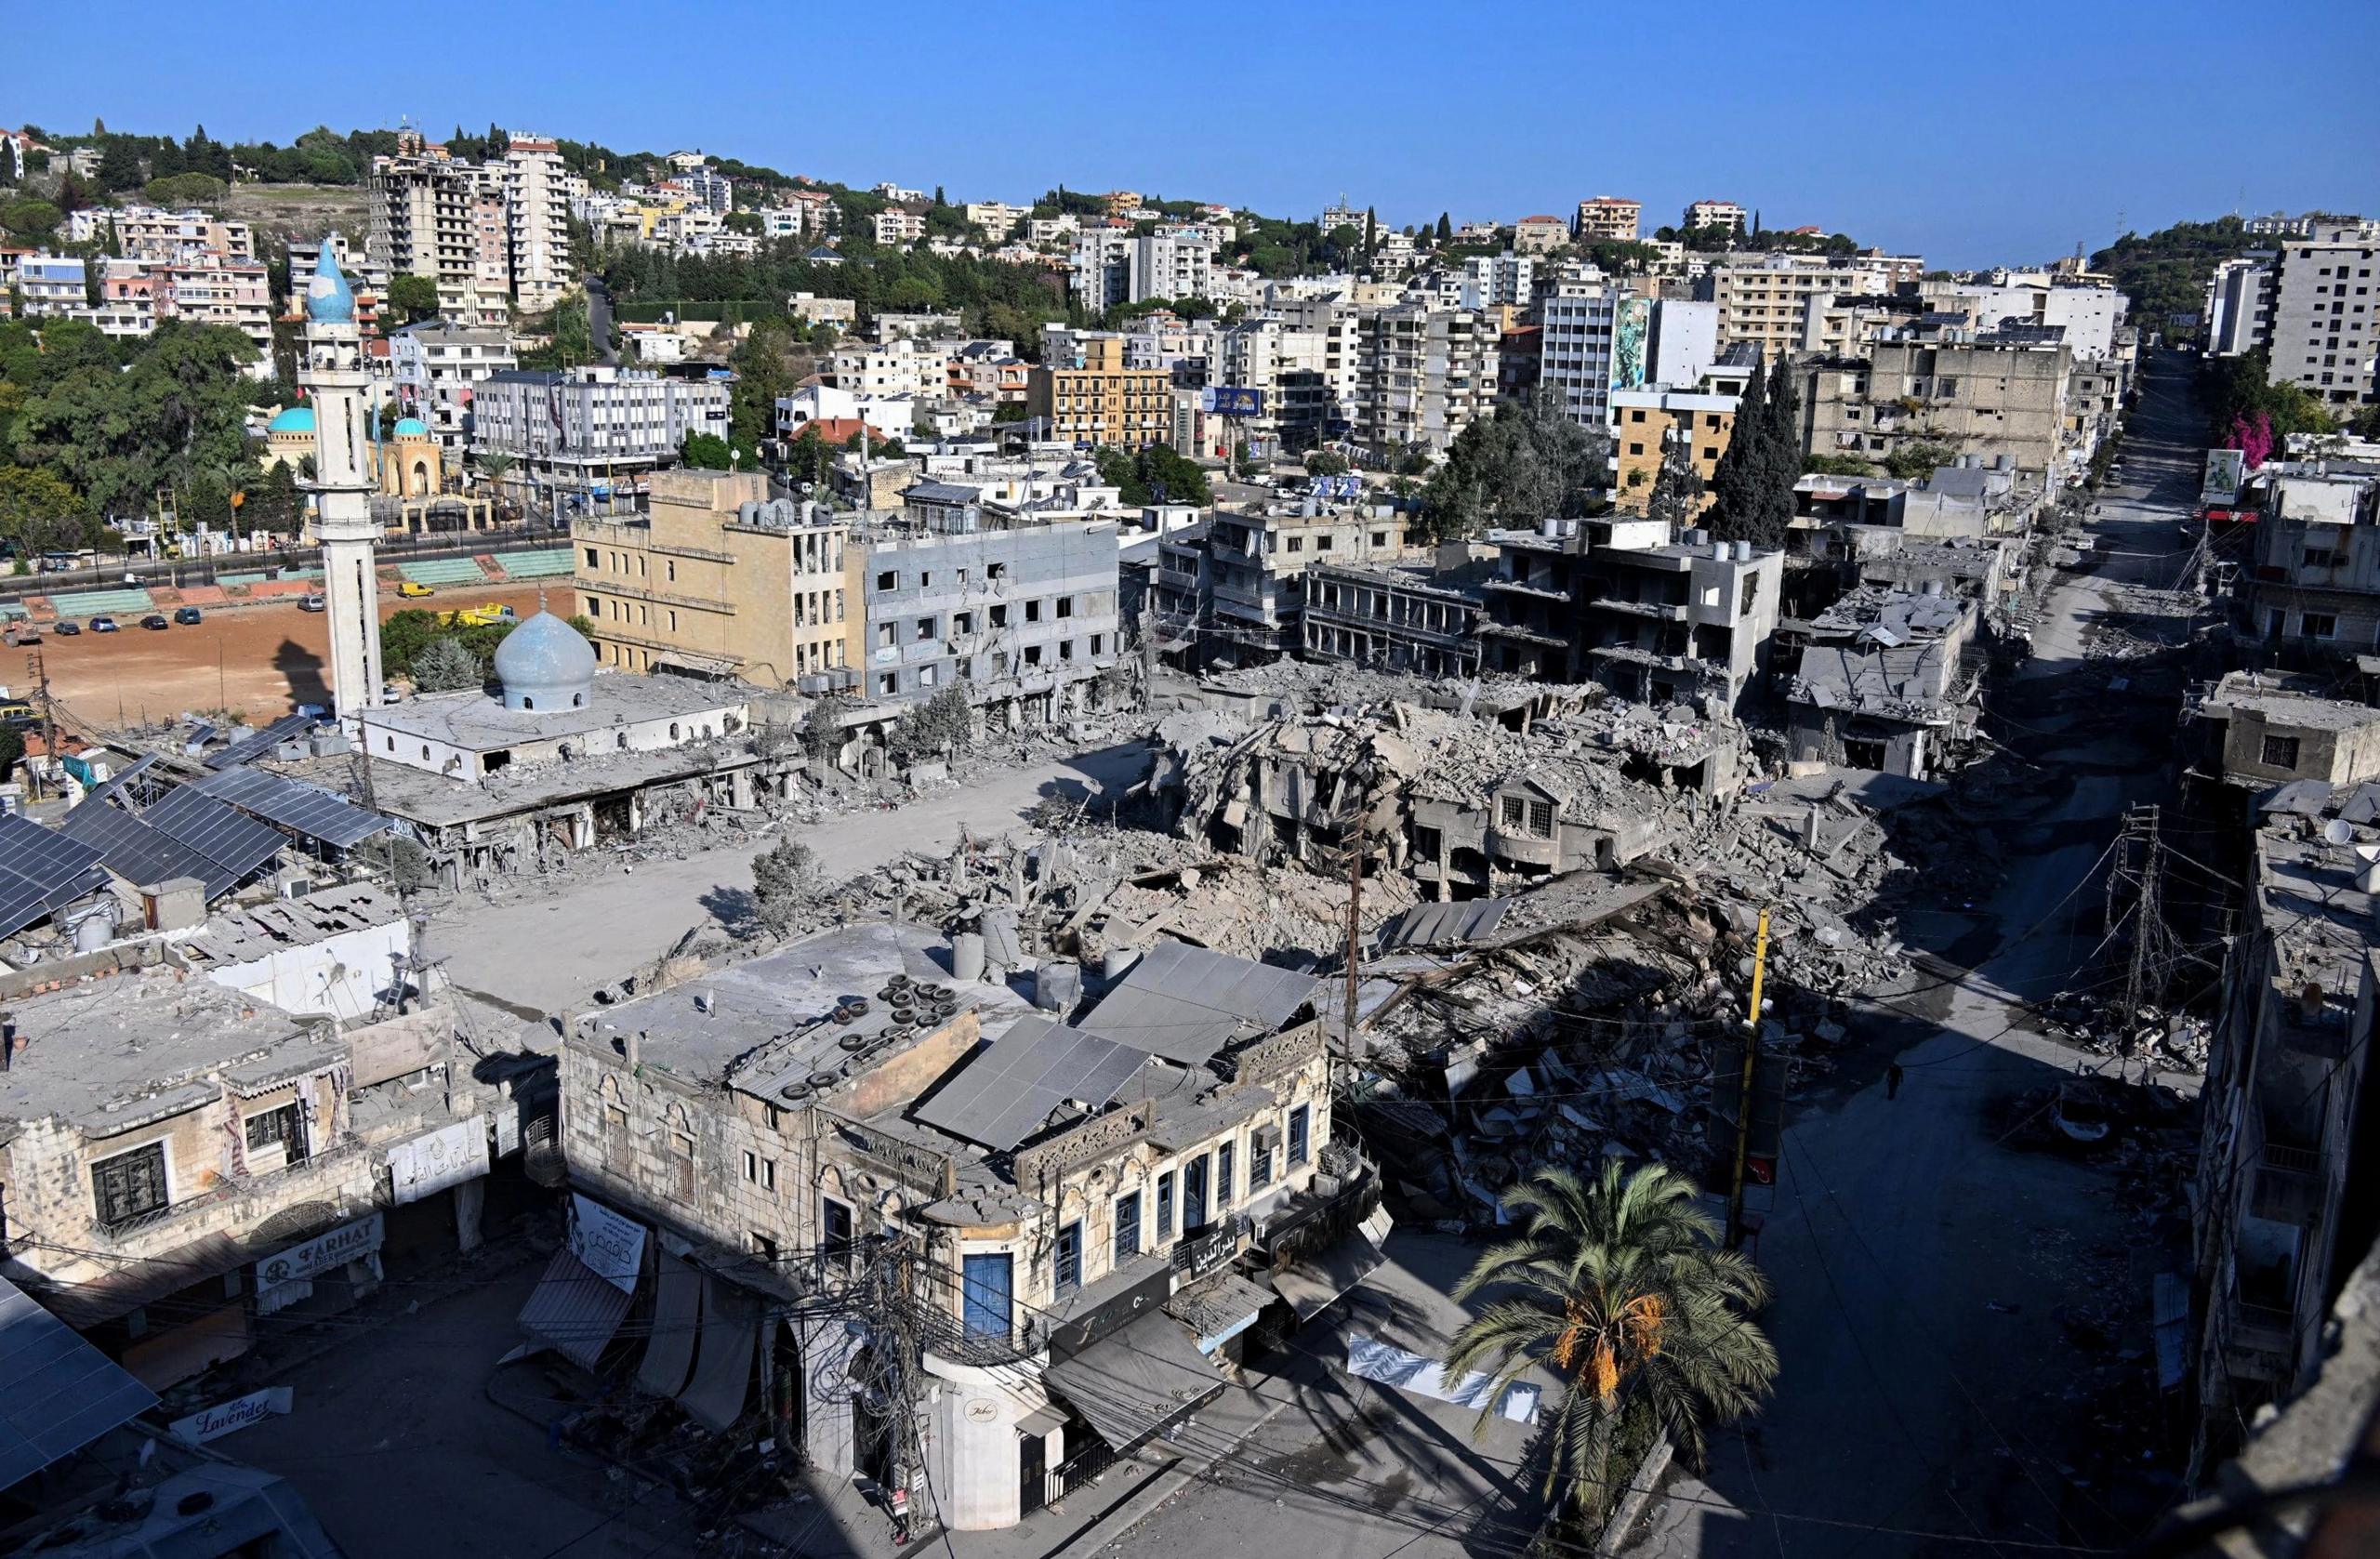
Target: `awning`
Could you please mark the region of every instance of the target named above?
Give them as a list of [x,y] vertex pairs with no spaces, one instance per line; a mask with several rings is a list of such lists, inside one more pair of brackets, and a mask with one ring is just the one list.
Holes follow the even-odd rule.
[[587,1266],[568,1248],[558,1251],[520,1314],[521,1326],[586,1368],[593,1370],[629,1306],[631,1296]]
[[25,1275],[24,1282],[54,1315],[77,1330],[86,1329],[127,1314],[192,1285],[245,1267],[253,1258],[246,1245],[228,1234],[209,1235],[164,1255],[139,1261],[96,1278],[69,1285],[51,1285],[33,1274]]
[[1211,1354],[1225,1342],[1252,1326],[1262,1312],[1275,1301],[1276,1295],[1234,1272],[1226,1271],[1178,1291],[1164,1303],[1165,1312],[1192,1329],[1201,1353]]
[[1017,1421],[1014,1427],[1017,1434],[1040,1439],[1062,1426],[1065,1420],[1063,1414],[1048,1407],[1033,1410]]
[[707,1278],[698,1358],[693,1377],[678,1398],[691,1418],[715,1433],[726,1433],[743,1413],[759,1339],[760,1303],[750,1292],[714,1275]]
[[1294,1308],[1301,1321],[1308,1320],[1354,1288],[1385,1261],[1384,1254],[1368,1235],[1356,1229],[1334,1242],[1273,1269],[1273,1288]]
[[1219,1394],[1227,1382],[1183,1328],[1161,1313],[1149,1313],[1076,1354],[1051,1361],[1044,1372],[1043,1384],[1064,1397],[1115,1451],[1128,1451]]
[[639,1388],[657,1396],[673,1397],[685,1385],[694,1354],[697,1328],[700,1323],[703,1275],[666,1250],[659,1253],[655,1283],[655,1297],[650,1337],[636,1379]]

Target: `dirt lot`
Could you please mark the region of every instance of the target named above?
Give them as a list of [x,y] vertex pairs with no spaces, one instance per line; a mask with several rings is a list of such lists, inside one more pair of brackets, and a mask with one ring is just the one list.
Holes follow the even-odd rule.
[[[130,616],[117,634],[44,639],[43,648],[54,695],[63,709],[88,726],[104,729],[169,719],[185,711],[224,709],[261,719],[285,714],[298,702],[327,703],[326,618],[299,611],[294,601],[208,609],[200,625],[143,631]],[[412,606],[449,611],[485,601],[509,604],[523,617],[536,610],[538,592],[534,585],[449,589],[427,600],[403,601],[385,586],[380,600],[383,618]],[[25,693],[25,650],[9,650],[0,676],[13,693]],[[575,610],[575,594],[563,585],[547,589],[549,608],[565,615]]]

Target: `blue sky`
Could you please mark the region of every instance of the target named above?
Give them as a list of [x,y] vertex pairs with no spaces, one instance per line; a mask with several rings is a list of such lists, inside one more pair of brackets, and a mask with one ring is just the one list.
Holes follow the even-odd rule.
[[154,6],[96,3],[20,7],[0,65],[0,119],[81,129],[99,114],[116,128],[287,140],[310,126],[511,126],[643,151],[691,146],[824,178],[945,186],[950,198],[1028,199],[1051,186],[1135,189],[1308,218],[1342,192],[1395,224],[1567,213],[1580,197],[1608,192],[1642,199],[1651,226],[1703,194],[1739,199],[1775,227],[1812,223],[1950,266],[2043,258],[2186,217],[2307,206],[2380,212],[2380,100],[2370,73],[2380,42],[2376,0],[2286,0],[2262,6],[2120,0],[1988,6],[1856,0],[1677,6],[1312,0],[1264,5],[1008,4],[558,4],[546,0],[369,7],[244,3],[198,26],[161,25]]

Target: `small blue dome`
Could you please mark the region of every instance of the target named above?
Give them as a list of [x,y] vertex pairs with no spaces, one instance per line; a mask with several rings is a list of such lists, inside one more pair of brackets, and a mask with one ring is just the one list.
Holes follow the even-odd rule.
[[310,406],[298,405],[282,410],[271,418],[268,426],[268,432],[313,433],[316,426],[315,414]]
[[355,304],[352,291],[338,266],[332,244],[326,239],[320,247],[317,266],[307,288],[307,310],[310,320],[317,323],[337,324],[353,323]]
[[399,418],[393,427],[392,436],[398,438],[429,436],[429,429],[422,420],[413,417]]
[[495,652],[493,667],[505,708],[543,712],[587,706],[598,658],[590,643],[565,621],[542,609],[504,637]]

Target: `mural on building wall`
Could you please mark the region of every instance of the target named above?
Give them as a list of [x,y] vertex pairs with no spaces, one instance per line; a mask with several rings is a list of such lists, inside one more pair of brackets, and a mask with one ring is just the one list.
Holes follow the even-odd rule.
[[1644,384],[1646,374],[1646,345],[1649,318],[1649,299],[1630,297],[1621,302],[1617,316],[1613,359],[1613,386],[1621,389],[1634,389]]

